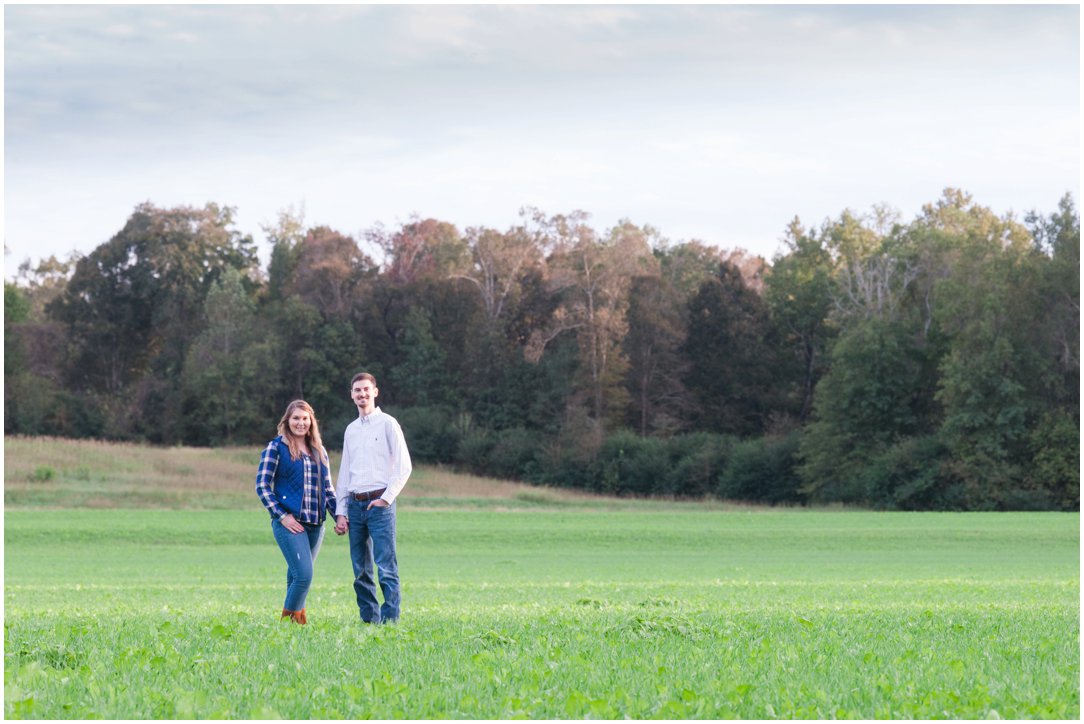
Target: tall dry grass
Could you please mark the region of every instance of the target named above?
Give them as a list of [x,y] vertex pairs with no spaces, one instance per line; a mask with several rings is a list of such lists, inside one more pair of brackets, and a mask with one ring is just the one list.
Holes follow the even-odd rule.
[[[102,508],[245,509],[260,505],[253,489],[261,446],[212,448],[162,447],[139,444],[41,437],[8,436],[4,441],[4,501],[6,507]],[[420,507],[478,505],[490,508],[558,505],[605,504],[607,499],[573,491],[552,489],[458,473],[439,467],[417,466],[401,496]],[[338,473],[339,454],[331,451],[333,479]]]

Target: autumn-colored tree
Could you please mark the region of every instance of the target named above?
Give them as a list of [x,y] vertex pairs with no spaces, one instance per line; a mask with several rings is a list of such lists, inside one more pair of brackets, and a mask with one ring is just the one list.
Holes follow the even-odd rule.
[[349,315],[361,286],[376,275],[376,265],[358,246],[354,239],[324,226],[311,228],[298,244],[295,251],[296,261],[292,281],[288,289],[289,293],[309,304],[320,312],[325,319],[343,320]]
[[382,252],[384,272],[391,281],[402,285],[424,279],[439,279],[464,270],[469,265],[470,253],[467,244],[454,225],[429,218],[423,220],[414,215],[409,222],[401,225],[398,231],[389,234],[380,224],[366,231],[367,241]]
[[625,220],[611,230],[603,240],[586,224],[586,215],[576,213],[568,217],[556,216],[550,222],[554,251],[549,260],[549,283],[552,291],[560,295],[562,302],[555,312],[548,330],[537,330],[528,346],[529,357],[538,360],[546,344],[563,331],[575,329],[579,340],[581,381],[579,388],[585,393],[593,419],[600,424],[612,413],[618,418],[622,417],[627,394],[619,384],[628,364],[620,345],[627,331],[628,290],[633,276],[657,270],[657,265],[648,242],[656,232],[648,227],[639,228]]
[[643,436],[651,434],[671,435],[687,426],[691,405],[691,401],[683,381],[688,368],[685,358],[681,353],[687,330],[686,300],[680,297],[668,279],[661,275],[642,275],[633,278],[629,289],[628,332],[623,342],[623,348],[629,361],[626,384],[631,398],[629,423]]
[[468,281],[479,293],[486,319],[493,328],[505,312],[506,306],[518,296],[523,277],[539,267],[542,261],[542,251],[538,239],[522,225],[503,232],[483,227],[467,228],[466,241],[471,253],[471,261],[469,269],[452,271],[452,277]]

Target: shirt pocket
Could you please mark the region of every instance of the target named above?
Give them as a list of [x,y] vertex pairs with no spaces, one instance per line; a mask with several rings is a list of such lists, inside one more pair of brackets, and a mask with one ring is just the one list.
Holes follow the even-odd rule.
[[374,430],[367,435],[366,444],[368,454],[371,456],[374,463],[383,467],[387,463],[390,458],[387,438],[384,430]]

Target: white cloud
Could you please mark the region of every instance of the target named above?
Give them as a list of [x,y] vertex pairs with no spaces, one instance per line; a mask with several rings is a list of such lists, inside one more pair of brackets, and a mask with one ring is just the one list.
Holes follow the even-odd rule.
[[795,213],[809,222],[884,200],[910,214],[948,185],[962,185],[992,207],[1051,208],[1065,189],[1079,195],[1079,8],[1063,6],[588,6],[184,5],[180,6],[8,6],[5,10],[5,234],[15,256],[91,249],[121,227],[134,206],[145,199],[161,205],[212,201],[238,206],[238,219],[254,234],[282,208],[305,198],[310,220],[352,233],[380,219],[391,223],[416,211],[464,225],[507,226],[525,203],[553,212],[586,209],[603,226],[624,217],[658,226],[665,236],[772,248]]

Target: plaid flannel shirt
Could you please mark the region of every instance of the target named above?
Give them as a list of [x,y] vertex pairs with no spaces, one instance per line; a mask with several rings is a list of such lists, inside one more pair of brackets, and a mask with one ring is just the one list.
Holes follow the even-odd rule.
[[[316,525],[323,523],[325,510],[334,516],[335,510],[335,493],[330,476],[330,464],[326,451],[321,449],[322,463],[312,457],[303,455],[299,460],[292,460],[285,443],[280,436],[272,440],[262,452],[256,479],[256,491],[265,507],[274,518],[280,519],[289,512],[300,522]],[[299,471],[303,481],[300,501],[289,495],[289,491],[280,490],[280,484],[292,474],[296,476]],[[288,508],[283,505],[290,497],[294,498]]]

